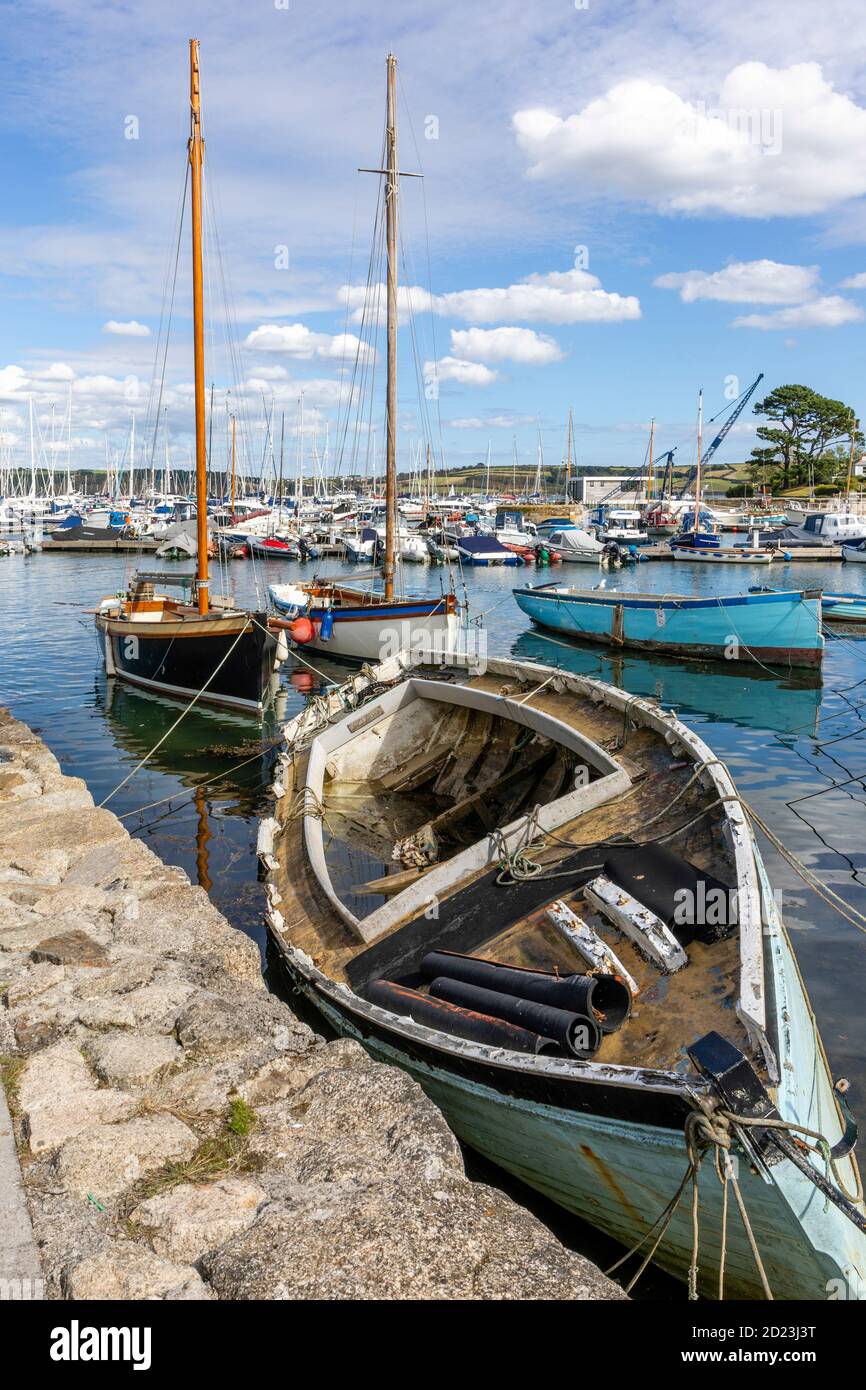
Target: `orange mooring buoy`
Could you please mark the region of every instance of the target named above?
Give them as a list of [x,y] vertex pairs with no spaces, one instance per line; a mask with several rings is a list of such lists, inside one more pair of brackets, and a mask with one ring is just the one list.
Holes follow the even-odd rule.
[[292,640],[300,645],[308,643],[313,640],[315,633],[315,629],[313,624],[309,618],[305,617],[300,617],[289,623],[289,632]]

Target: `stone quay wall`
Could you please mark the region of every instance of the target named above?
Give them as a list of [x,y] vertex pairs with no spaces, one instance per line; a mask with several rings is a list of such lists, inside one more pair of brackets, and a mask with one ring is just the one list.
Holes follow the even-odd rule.
[[28,727],[0,710],[0,1058],[8,1113],[0,1092],[0,1297],[147,1299],[607,1299],[625,1296],[588,1261],[563,1247],[544,1225],[496,1189],[467,1180],[459,1147],[437,1109],[402,1071],[373,1062],[354,1041],[323,1041],[263,984],[257,945],[229,924],[183,872],[164,864],[107,810],[96,808],[84,782],[64,775],[55,757]]

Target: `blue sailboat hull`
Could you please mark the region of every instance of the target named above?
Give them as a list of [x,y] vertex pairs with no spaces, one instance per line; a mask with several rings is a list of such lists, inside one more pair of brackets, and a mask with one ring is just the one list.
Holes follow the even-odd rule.
[[536,624],[570,636],[618,647],[630,647],[676,655],[786,666],[818,667],[822,659],[824,642],[821,632],[821,597],[801,592],[749,594],[715,598],[584,591],[550,585],[513,590],[517,604]]

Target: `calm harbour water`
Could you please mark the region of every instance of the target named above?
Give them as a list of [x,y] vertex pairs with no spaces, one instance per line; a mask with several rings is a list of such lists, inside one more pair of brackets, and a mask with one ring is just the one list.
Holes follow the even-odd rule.
[[[510,595],[514,585],[546,581],[564,572],[470,569],[464,578],[473,613],[484,612],[490,653],[538,660],[613,681],[631,692],[656,698],[694,727],[729,767],[741,791],[784,842],[851,904],[866,913],[866,634],[835,628],[828,641],[822,680],[628,655],[607,656],[599,649],[578,647],[532,630]],[[109,795],[177,718],[182,706],[106,680],[98,655],[91,610],[101,597],[123,588],[136,565],[135,556],[40,555],[0,557],[0,702],[41,734],[68,774],[84,778],[98,803]],[[196,706],[150,761],[108,800],[109,807],[166,862],[179,865],[206,888],[230,921],[264,947],[263,898],[255,856],[257,820],[267,809],[273,741],[282,722],[300,707],[309,675],[287,663],[274,705],[262,726],[241,717]],[[854,1112],[866,1120],[866,1014],[862,1002],[866,938],[814,895],[768,846],[762,847],[817,1015],[834,1074],[850,1077]],[[861,591],[866,574],[853,565],[784,563],[725,571],[652,562],[607,577],[604,587],[723,594],[742,590],[752,583]],[[287,581],[313,569],[279,561],[228,565],[223,586],[245,603],[264,600],[267,583]],[[448,572],[419,566],[405,576],[409,592],[438,591]],[[569,582],[593,586],[600,577],[586,566],[565,566]],[[319,563],[319,573],[337,573],[339,564]]]

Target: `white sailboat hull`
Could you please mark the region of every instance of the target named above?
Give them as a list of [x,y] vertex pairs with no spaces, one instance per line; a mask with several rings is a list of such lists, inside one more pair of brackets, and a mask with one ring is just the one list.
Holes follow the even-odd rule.
[[304,650],[313,650],[344,659],[366,661],[385,659],[395,652],[405,648],[416,650],[423,646],[435,654],[455,650],[459,629],[459,617],[455,614],[440,614],[427,617],[372,617],[351,621],[335,622],[330,638],[326,642],[319,637],[305,646]]
[[741,552],[719,549],[699,549],[675,548],[672,552],[674,558],[679,561],[715,564],[742,564],[771,563],[774,558],[780,558],[777,552],[771,551],[761,552],[747,551]]
[[362,590],[340,589],[338,603],[307,591],[301,584],[269,587],[271,602],[276,611],[286,618],[308,617],[313,625],[315,637],[299,646],[300,651],[318,651],[337,658],[362,662],[383,660],[403,649],[436,656],[457,650],[461,619],[450,600],[438,597],[371,602],[371,596]]

